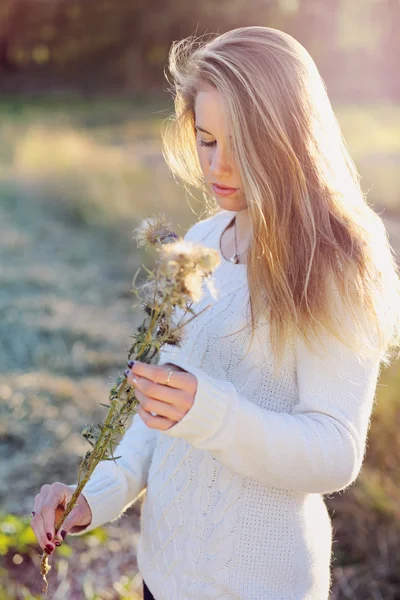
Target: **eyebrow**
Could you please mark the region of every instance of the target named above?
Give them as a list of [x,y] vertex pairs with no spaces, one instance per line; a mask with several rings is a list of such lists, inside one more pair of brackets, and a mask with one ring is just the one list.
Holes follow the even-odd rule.
[[[209,134],[207,135],[212,135],[211,133],[204,129],[196,125],[195,124],[195,129],[196,129],[203,132]],[[230,139],[233,136],[229,136]]]

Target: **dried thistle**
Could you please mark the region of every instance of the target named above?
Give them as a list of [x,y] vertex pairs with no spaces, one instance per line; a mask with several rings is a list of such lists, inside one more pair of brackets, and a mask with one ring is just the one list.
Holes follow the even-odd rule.
[[[214,297],[215,291],[210,277],[221,260],[218,251],[180,239],[172,230],[164,214],[145,219],[135,231],[135,236],[138,246],[155,246],[160,255],[155,272],[147,270],[148,277],[146,282],[131,289],[141,300],[141,307],[146,315],[142,323],[133,335],[134,341],[128,352],[128,360],[132,359],[148,363],[157,363],[160,350],[164,344],[179,346],[182,338],[179,333],[184,326],[207,309],[209,305],[197,314],[192,308],[193,302],[198,302],[202,296],[202,284],[204,279]],[[121,457],[114,457],[113,450],[121,436],[125,433],[127,419],[136,413],[139,403],[135,395],[134,387],[129,384],[125,375],[115,377],[109,395],[109,404],[99,403],[109,409],[103,425],[93,423],[83,428],[82,435],[91,446],[81,461],[78,474],[78,484],[63,514],[55,526],[56,534],[68,515],[76,504],[78,498],[98,463],[103,460],[116,460]],[[50,569],[47,552],[41,556],[40,571],[45,584],[42,591],[47,594],[48,586],[46,576]],[[173,322],[175,307],[183,308],[183,317],[178,324]],[[181,321],[187,313],[194,315],[188,320]],[[140,268],[132,279],[134,287]]]
[[157,244],[157,242],[165,243],[169,243],[169,241],[173,241],[179,237],[175,233],[171,231],[171,224],[162,213],[143,220],[138,228],[135,229],[136,234],[134,236],[137,242],[138,247],[145,246],[153,246]]

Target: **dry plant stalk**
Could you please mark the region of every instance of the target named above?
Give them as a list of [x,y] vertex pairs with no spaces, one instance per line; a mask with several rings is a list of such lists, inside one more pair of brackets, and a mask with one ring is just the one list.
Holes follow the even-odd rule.
[[[165,215],[161,214],[143,221],[135,231],[138,246],[154,247],[161,255],[160,260],[156,261],[155,273],[145,268],[149,275],[145,283],[131,290],[138,296],[142,296],[142,309],[146,312],[146,317],[133,336],[134,341],[128,353],[128,360],[133,359],[148,363],[157,363],[160,349],[165,344],[180,346],[181,338],[178,333],[180,329],[207,309],[209,305],[196,314],[191,305],[202,298],[202,285],[205,280],[213,296],[215,291],[210,276],[220,262],[220,256],[216,250],[183,240],[171,231],[171,225],[167,221]],[[78,484],[62,516],[54,527],[56,534],[76,503],[78,498],[98,463],[103,460],[115,460],[122,457],[113,457],[113,450],[120,435],[125,433],[127,418],[137,412],[139,402],[135,396],[134,387],[129,384],[125,375],[116,377],[109,394],[109,404],[101,404],[109,409],[103,424],[96,427],[93,423],[83,429],[82,434],[92,448],[85,455],[81,462],[78,475]],[[48,556],[45,551],[41,557],[40,570],[45,584],[42,591],[47,595],[48,587],[46,576],[51,568],[48,561]],[[176,307],[183,309],[183,315],[178,324],[174,324],[172,318]],[[182,321],[187,312],[193,315],[189,320]],[[140,270],[133,277],[133,286]]]

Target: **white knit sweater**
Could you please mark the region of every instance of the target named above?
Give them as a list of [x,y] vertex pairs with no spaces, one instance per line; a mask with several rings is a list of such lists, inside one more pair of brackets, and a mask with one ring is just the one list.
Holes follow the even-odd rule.
[[137,414],[114,454],[120,459],[99,464],[83,492],[94,514],[91,524],[85,528],[73,528],[71,535],[80,535],[121,516],[147,485],[147,490],[141,514],[141,533],[137,548],[138,570],[157,600],[327,600],[331,584],[332,530],[330,518],[322,495],[342,490],[354,482],[362,466],[379,373],[379,357],[363,365],[353,353],[332,336],[324,333],[326,356],[309,352],[300,338],[287,345],[284,365],[278,378],[274,377],[268,322],[261,321],[249,353],[245,354],[250,335],[249,313],[245,310],[248,297],[247,265],[231,263],[223,257],[219,244],[221,235],[236,213],[223,210],[215,215],[198,222],[190,228],[185,238],[219,250],[222,261],[212,276],[218,297],[214,299],[204,284],[204,297],[195,307],[197,313],[209,302],[213,305],[186,327],[182,347],[164,346],[159,364],[173,363],[194,374],[198,383],[193,405],[181,421],[166,431],[150,430]]

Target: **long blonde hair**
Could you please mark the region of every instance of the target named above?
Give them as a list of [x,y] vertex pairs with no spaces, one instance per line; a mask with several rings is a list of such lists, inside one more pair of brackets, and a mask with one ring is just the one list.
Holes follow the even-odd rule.
[[175,113],[164,121],[162,132],[164,158],[172,172],[190,193],[190,186],[202,190],[207,217],[219,211],[215,199],[204,182],[196,148],[195,117],[195,95],[206,85],[212,85],[223,97],[227,128],[232,135],[233,153],[243,186],[252,230],[252,242],[248,251],[247,269],[253,338],[257,312],[268,313],[272,345],[280,365],[288,336],[300,334],[308,345],[314,333],[318,337],[321,325],[360,356],[378,353],[381,361],[388,365],[400,347],[400,280],[398,267],[382,220],[367,203],[360,186],[358,173],[347,149],[322,79],[312,58],[303,46],[291,36],[279,30],[261,26],[249,26],[231,30],[207,40],[193,36],[174,42],[170,49],[168,66],[172,81],[166,75],[174,99]]

